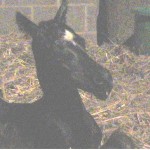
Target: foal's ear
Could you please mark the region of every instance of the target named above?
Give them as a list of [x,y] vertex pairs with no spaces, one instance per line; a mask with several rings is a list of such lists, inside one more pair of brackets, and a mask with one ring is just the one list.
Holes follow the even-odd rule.
[[32,37],[35,36],[38,30],[38,26],[23,15],[19,12],[16,12],[16,22],[19,28],[19,30],[20,30],[28,34]]
[[66,19],[67,7],[68,1],[66,0],[62,0],[62,3],[54,19],[56,23],[61,24],[65,24],[66,23]]

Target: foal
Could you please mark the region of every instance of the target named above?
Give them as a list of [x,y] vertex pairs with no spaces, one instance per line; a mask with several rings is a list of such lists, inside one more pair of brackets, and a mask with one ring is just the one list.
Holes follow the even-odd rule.
[[[66,25],[67,2],[68,1],[64,0],[54,19],[52,20],[40,22],[38,26],[19,13],[16,14],[17,23],[20,29],[26,33],[30,34],[33,40],[32,43],[32,49],[34,56],[37,70],[37,74],[41,87],[48,102],[52,112],[54,112],[71,128],[72,134],[74,141],[72,146],[84,148],[92,146],[93,142],[97,141],[92,138],[96,135],[98,140],[102,139],[100,130],[97,125],[93,119],[86,111],[84,107],[78,92],[76,88],[80,88],[84,90],[92,93],[96,96],[101,99],[106,99],[110,92],[112,88],[112,78],[108,70],[105,69],[92,60],[84,51],[85,47],[85,40],[75,33],[70,27]],[[93,123],[96,129],[96,133],[92,136],[94,129],[91,130],[92,126]],[[93,146],[98,146],[98,142]]]
[[[112,87],[112,77],[108,70],[99,65],[88,56],[85,52],[85,43],[84,39],[75,33],[70,27],[66,25],[67,1],[63,0],[62,4],[55,17],[53,20],[43,21],[37,25],[21,14],[22,13],[17,12],[16,17],[16,21],[19,29],[32,37],[32,49],[35,60],[37,72],[37,76],[44,94],[43,98],[40,100],[31,104],[9,104],[3,101],[0,102],[0,121],[6,128],[0,137],[0,148],[77,148],[98,148],[101,140],[102,134],[100,129],[90,114],[86,111],[79,94],[77,88],[93,93],[97,97],[101,99],[106,99],[111,91]],[[16,138],[12,138],[14,135]],[[10,142],[13,139],[13,143]]]

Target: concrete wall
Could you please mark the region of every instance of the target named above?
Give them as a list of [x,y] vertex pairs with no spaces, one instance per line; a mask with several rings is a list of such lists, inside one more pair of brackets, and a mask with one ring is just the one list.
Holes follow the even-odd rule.
[[[0,0],[0,34],[7,34],[11,32],[17,31],[17,28],[15,22],[15,13],[16,11],[20,11],[25,15],[29,17],[32,20],[37,23],[42,20],[47,20],[54,17],[60,5],[61,1],[62,0]],[[69,25],[77,32],[85,37],[90,39],[96,42],[96,21],[98,10],[98,1],[100,0],[69,0],[68,20],[67,20]]]

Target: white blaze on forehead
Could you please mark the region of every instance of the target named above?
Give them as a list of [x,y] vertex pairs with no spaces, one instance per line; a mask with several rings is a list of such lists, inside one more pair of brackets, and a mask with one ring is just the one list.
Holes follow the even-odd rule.
[[64,37],[64,39],[68,41],[72,41],[73,43],[74,38],[74,34],[67,30],[65,30]]

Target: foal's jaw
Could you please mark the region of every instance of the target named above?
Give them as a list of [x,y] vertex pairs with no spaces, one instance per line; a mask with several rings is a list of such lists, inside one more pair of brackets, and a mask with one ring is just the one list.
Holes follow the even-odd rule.
[[69,58],[68,61],[64,60],[62,64],[63,64],[63,68],[64,67],[70,71],[71,76],[77,87],[78,88],[88,92],[92,93],[98,98],[104,100],[108,97],[111,91],[113,86],[113,82],[112,77],[109,71],[101,66],[99,65],[94,61],[87,55],[83,46],[79,43],[74,40],[78,37],[75,36],[77,35],[70,31],[65,29],[64,32],[63,37],[59,40],[56,43],[57,47],[60,47],[58,51],[58,53],[63,53],[61,54],[65,56],[63,57]]

